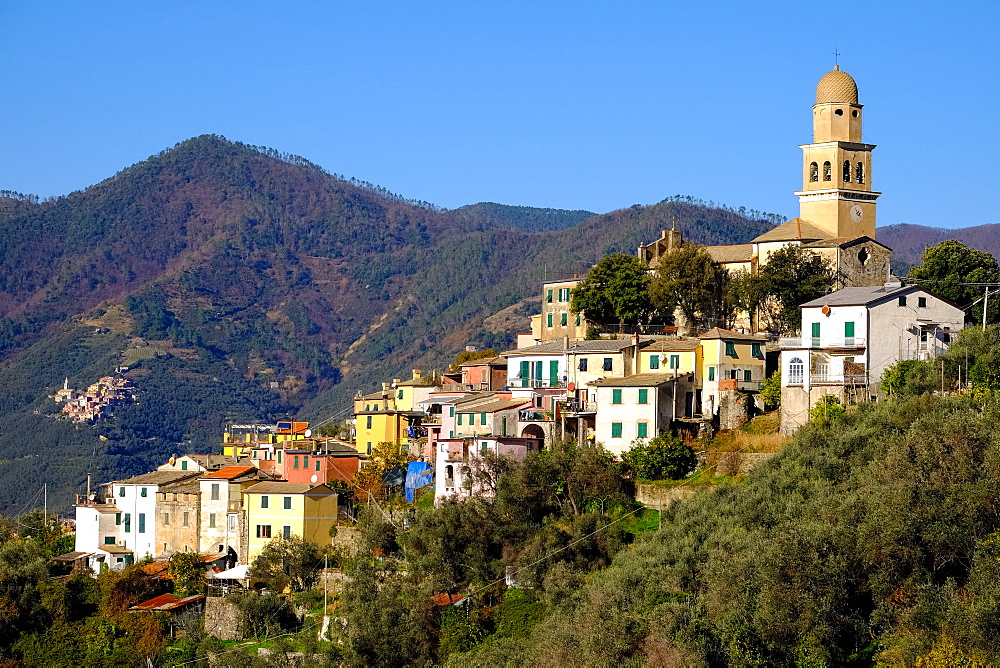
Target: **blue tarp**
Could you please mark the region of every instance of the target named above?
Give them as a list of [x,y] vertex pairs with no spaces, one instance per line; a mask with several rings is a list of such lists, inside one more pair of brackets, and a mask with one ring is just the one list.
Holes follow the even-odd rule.
[[415,490],[433,482],[433,471],[428,463],[422,462],[411,462],[408,464],[404,488],[407,502],[413,503]]

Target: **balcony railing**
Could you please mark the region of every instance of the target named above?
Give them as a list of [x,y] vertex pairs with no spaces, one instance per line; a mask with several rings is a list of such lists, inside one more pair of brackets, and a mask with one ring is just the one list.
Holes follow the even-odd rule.
[[868,380],[867,374],[810,374],[810,384],[825,384],[848,385],[860,385],[867,384]]
[[515,378],[508,385],[513,388],[562,388],[566,387],[566,383],[558,379],[541,379],[519,378]]
[[866,341],[864,337],[851,337],[841,338],[819,337],[794,337],[784,338],[779,338],[779,344],[782,349],[862,349],[866,347]]
[[595,402],[568,401],[564,403],[564,408],[567,412],[574,413],[593,413],[597,412],[597,403]]
[[519,421],[525,422],[540,421],[553,421],[553,415],[551,411],[523,410],[519,412]]

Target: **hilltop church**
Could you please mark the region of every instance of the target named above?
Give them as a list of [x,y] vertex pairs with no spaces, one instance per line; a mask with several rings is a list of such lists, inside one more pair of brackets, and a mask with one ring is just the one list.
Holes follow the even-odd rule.
[[[827,260],[835,273],[834,288],[880,286],[888,280],[891,249],[876,241],[876,201],[880,194],[872,189],[872,152],[876,145],[864,143],[862,135],[863,105],[859,103],[858,88],[853,78],[837,66],[820,79],[813,108],[813,142],[799,146],[803,152],[803,188],[795,193],[799,197],[800,212],[799,216],[759,236],[747,244],[712,246],[706,248],[714,261],[731,271],[755,271],[775,251],[790,244],[809,249]],[[638,256],[655,269],[661,256],[680,245],[681,233],[676,230],[663,231],[661,238],[638,249]]]

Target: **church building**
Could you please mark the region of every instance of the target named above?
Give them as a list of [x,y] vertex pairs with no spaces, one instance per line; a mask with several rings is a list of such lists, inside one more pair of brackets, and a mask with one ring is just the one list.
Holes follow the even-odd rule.
[[[891,249],[876,241],[876,201],[881,193],[872,190],[872,152],[876,145],[864,143],[862,133],[863,112],[855,80],[838,66],[820,79],[813,108],[813,141],[800,147],[803,152],[803,187],[796,194],[799,199],[799,216],[757,237],[751,243],[706,247],[713,260],[731,271],[756,271],[774,251],[790,245],[799,245],[823,257],[836,274],[833,288],[882,286],[888,279]],[[664,231],[661,238],[638,249],[638,256],[655,269],[660,257],[682,243],[679,230]]]

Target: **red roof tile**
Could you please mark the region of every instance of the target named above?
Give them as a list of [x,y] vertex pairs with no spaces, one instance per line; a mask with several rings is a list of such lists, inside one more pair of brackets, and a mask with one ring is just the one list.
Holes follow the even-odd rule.
[[255,467],[251,466],[228,466],[201,477],[204,479],[233,479],[250,472],[254,470]]

